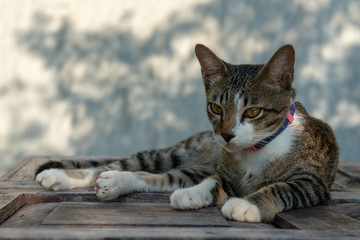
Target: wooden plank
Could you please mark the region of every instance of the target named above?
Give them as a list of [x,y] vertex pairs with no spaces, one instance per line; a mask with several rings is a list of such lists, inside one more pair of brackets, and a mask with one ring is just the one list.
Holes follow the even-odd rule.
[[[55,192],[49,191],[44,191],[32,193],[33,192],[25,192],[24,195],[26,199],[27,204],[41,203],[50,202],[100,202],[95,193],[94,189],[80,189],[76,190],[71,190]],[[169,199],[170,193],[134,193],[119,197],[113,202],[123,202],[146,203],[165,203],[169,204],[170,200]]]
[[360,239],[360,233],[339,232],[327,231],[307,230],[261,229],[247,229],[223,227],[205,227],[197,228],[189,227],[185,228],[167,227],[144,227],[140,228],[128,227],[115,227],[87,228],[73,227],[71,228],[47,227],[45,228],[0,228],[0,238],[11,239],[21,239],[25,238],[30,239],[102,239],[108,238],[111,239],[237,239],[244,240],[257,239],[261,240],[282,239],[302,240],[306,239],[313,240],[356,240]]
[[338,204],[329,206],[329,208],[347,216],[357,220],[360,221],[360,203],[347,203],[343,204]]
[[332,191],[331,194],[332,199],[331,203],[333,204],[346,203],[360,203],[360,191]]
[[274,220],[274,224],[282,228],[298,229],[311,230],[328,230],[330,229],[336,231],[353,231],[360,232],[360,222],[356,220],[344,215],[337,212],[326,206],[319,206],[317,207],[302,209],[293,210],[277,214]]
[[42,222],[54,208],[58,206],[60,204],[58,203],[43,203],[39,204],[36,204],[26,205],[20,209],[14,214],[6,220],[1,224],[1,227],[18,227],[16,228],[23,227],[30,227],[41,226]]
[[6,181],[10,180],[13,175],[16,175],[16,173],[26,166],[28,163],[32,161],[30,158],[26,158],[17,165],[12,169],[6,173],[4,175],[0,176],[0,181]]
[[355,179],[358,179],[360,176],[360,170],[359,165],[360,167],[360,162],[358,161],[344,161],[339,163],[338,169],[343,172],[346,172],[347,175],[351,176]]
[[40,185],[38,183],[34,182],[1,182],[0,180],[0,190],[9,189],[13,190],[14,189],[42,189]]
[[34,181],[34,174],[38,166],[50,160],[49,159],[48,157],[29,157],[25,159],[14,168],[4,175],[0,177],[0,181],[25,182],[30,182]]
[[15,194],[1,193],[0,194],[0,223],[1,223],[5,220],[12,215],[20,208],[25,204],[24,200],[21,194],[13,193]]
[[347,188],[347,189],[360,190],[360,162],[350,162],[346,161],[348,162],[340,162],[338,168],[335,181],[341,184]]
[[0,180],[0,191],[3,192],[38,192],[42,190],[44,189],[37,183],[35,182],[1,182]]
[[145,226],[150,225],[173,226],[228,226],[228,224],[216,207],[202,209],[194,211],[180,211],[172,209],[169,204],[132,203],[68,203],[64,202],[59,205],[43,222],[44,225],[124,225]]
[[256,223],[242,222],[232,221],[228,221],[229,226],[232,227],[236,228],[253,229],[271,229],[278,228],[275,225],[266,223]]
[[27,192],[23,193],[23,195],[26,200],[26,204],[46,203],[55,202],[64,202],[62,201],[78,202],[89,201],[87,202],[93,201],[91,202],[99,201],[96,196],[93,192],[88,192],[85,190],[80,190],[75,191],[73,190],[69,190],[67,191],[63,191],[55,192],[49,191],[37,192],[33,193],[31,192]]

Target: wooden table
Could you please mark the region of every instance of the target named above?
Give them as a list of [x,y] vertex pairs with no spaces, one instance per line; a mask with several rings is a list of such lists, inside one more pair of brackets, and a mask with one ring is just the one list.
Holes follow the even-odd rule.
[[[360,162],[341,162],[332,192],[332,204],[328,206],[322,206],[306,209],[294,210],[278,214],[275,219],[273,224],[258,224],[229,221],[223,218],[218,208],[213,207],[192,211],[183,211],[173,210],[169,203],[169,193],[137,193],[121,197],[115,202],[101,202],[97,199],[93,189],[85,189],[56,192],[44,191],[34,180],[35,169],[41,164],[49,160],[56,160],[67,161],[75,158],[57,157],[29,157],[12,170],[0,178],[0,238],[13,239],[25,238],[78,239],[118,238],[137,239],[261,239],[360,239]],[[90,157],[77,157],[76,160],[84,160]]]

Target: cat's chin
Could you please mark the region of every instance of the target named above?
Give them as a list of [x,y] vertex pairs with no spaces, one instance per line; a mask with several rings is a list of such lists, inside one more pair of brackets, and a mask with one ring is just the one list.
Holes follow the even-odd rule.
[[224,144],[221,146],[223,146],[225,150],[231,153],[234,153],[239,152],[244,150],[244,147],[240,146],[233,145],[229,144]]
[[230,147],[224,146],[225,150],[231,153],[235,153],[238,152],[243,151],[243,148],[234,147]]

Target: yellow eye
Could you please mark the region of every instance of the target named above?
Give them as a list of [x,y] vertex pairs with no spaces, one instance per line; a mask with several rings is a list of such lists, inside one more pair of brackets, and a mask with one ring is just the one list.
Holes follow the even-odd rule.
[[223,112],[222,107],[215,103],[211,103],[210,105],[210,109],[212,113],[219,115],[221,115]]
[[253,118],[259,115],[261,111],[261,108],[255,107],[247,109],[245,113],[246,115],[246,117]]

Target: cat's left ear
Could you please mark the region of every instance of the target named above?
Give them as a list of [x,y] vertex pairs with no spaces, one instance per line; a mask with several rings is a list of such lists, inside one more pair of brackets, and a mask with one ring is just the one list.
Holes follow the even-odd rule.
[[285,45],[278,49],[261,71],[262,76],[267,84],[273,87],[288,90],[290,90],[293,80],[294,73],[295,53],[294,49],[292,45]]

